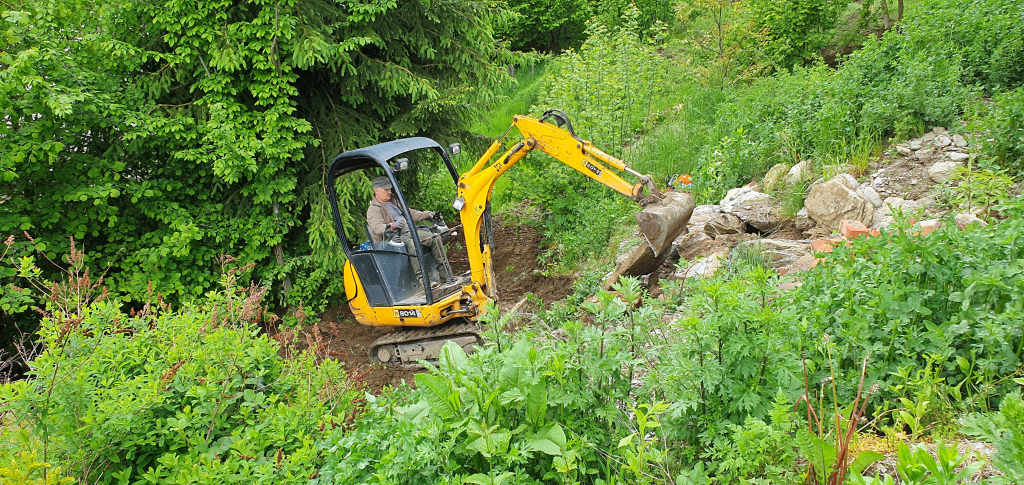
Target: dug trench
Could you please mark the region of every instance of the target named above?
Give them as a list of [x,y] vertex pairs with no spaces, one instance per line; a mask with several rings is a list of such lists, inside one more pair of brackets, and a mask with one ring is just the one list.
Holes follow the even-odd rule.
[[[374,394],[383,388],[397,386],[404,382],[414,386],[413,376],[423,370],[413,370],[370,363],[368,351],[374,341],[395,330],[391,328],[365,326],[356,321],[347,305],[331,306],[319,316],[320,321],[314,325],[305,325],[293,330],[282,330],[274,335],[277,340],[294,342],[284,353],[303,351],[314,345],[319,357],[341,360],[352,381]],[[571,275],[545,275],[540,259],[543,250],[542,237],[531,226],[508,223],[496,217],[494,223],[493,265],[497,279],[498,307],[503,311],[508,311],[517,305],[521,306],[524,298],[531,295],[545,305],[563,299],[571,293],[574,279]],[[459,273],[469,269],[464,240],[461,234],[448,243],[448,256],[454,272]]]

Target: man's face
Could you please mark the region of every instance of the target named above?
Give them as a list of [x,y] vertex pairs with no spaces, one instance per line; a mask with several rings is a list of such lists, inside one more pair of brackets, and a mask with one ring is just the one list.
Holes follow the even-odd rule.
[[386,189],[379,187],[373,187],[374,195],[377,200],[385,203],[390,201],[392,194],[391,189]]

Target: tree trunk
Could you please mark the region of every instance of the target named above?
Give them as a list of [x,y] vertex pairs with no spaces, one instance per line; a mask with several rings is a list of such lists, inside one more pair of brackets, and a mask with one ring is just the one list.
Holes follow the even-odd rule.
[[898,11],[896,21],[898,22],[902,21],[903,16],[904,12],[904,0],[897,0],[898,2]]
[[891,28],[892,24],[892,20],[889,12],[889,8],[886,0],[881,0],[880,5],[882,13],[881,17],[883,29],[883,31],[887,31]]
[[[283,247],[283,243],[279,242],[273,247],[273,252],[278,266],[284,266]],[[284,294],[287,295],[291,291],[293,286],[289,276],[286,272],[282,283]],[[275,201],[273,205],[273,213],[275,217],[275,223],[279,212],[279,204]],[[295,313],[295,308],[289,304],[288,309],[288,313]]]

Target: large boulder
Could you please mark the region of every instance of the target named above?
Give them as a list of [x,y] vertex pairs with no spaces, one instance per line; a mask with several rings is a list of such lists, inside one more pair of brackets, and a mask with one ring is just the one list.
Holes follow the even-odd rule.
[[760,253],[764,255],[765,259],[773,268],[778,269],[790,266],[795,263],[809,251],[810,247],[808,243],[799,241],[776,239],[758,239],[740,243],[734,250],[734,252],[750,251]]
[[696,231],[685,234],[676,239],[676,256],[680,259],[691,261],[708,254],[713,251],[716,246],[715,239],[700,231]]
[[961,230],[964,230],[973,225],[980,227],[984,227],[988,225],[987,222],[970,213],[965,212],[955,215],[954,221]]
[[789,186],[793,186],[799,183],[810,181],[813,175],[809,164],[806,160],[798,163],[792,167],[784,178],[784,182]]
[[812,187],[805,202],[805,207],[809,216],[816,221],[818,225],[834,231],[838,229],[841,220],[846,219],[863,221],[871,221],[874,213],[874,205],[865,197],[857,192],[859,185],[853,177],[848,174],[841,174],[825,182]]
[[816,225],[815,221],[809,217],[808,213],[806,208],[801,208],[796,215],[794,219],[794,223],[797,229],[801,231],[806,231],[811,229],[815,227]]
[[946,153],[946,155],[950,161],[956,163],[961,163],[965,162],[971,158],[969,154],[956,151],[950,151]]
[[[877,230],[890,225],[894,222],[894,218],[893,214],[899,210],[906,216],[911,216],[918,212],[918,209],[923,206],[920,202],[912,200],[907,200],[897,197],[887,197],[884,201],[882,206],[874,213],[873,218],[870,222],[870,229]],[[861,221],[866,223],[869,221]]]
[[707,222],[712,218],[721,213],[721,208],[717,205],[702,205],[695,207],[688,222],[688,232],[702,232]]
[[746,223],[735,215],[728,213],[718,213],[709,219],[705,224],[703,231],[707,236],[714,237],[725,234],[734,234],[746,232]]
[[767,194],[756,191],[749,187],[744,187],[730,190],[719,205],[722,211],[736,216],[741,220],[760,231],[773,231],[785,224],[786,220],[782,215],[782,202]]
[[722,249],[693,264],[688,266],[683,265],[672,274],[673,277],[678,279],[689,278],[707,278],[712,276],[723,266],[723,262],[728,259],[728,249]]
[[762,190],[766,192],[771,192],[778,187],[783,178],[788,174],[790,167],[786,164],[780,163],[772,167],[765,175],[762,180],[760,185]]
[[936,183],[942,183],[950,178],[954,169],[963,165],[959,162],[951,161],[949,162],[938,162],[932,165],[928,170],[929,177]]

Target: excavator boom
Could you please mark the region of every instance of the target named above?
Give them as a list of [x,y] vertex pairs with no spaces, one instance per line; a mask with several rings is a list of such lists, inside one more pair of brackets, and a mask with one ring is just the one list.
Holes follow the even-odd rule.
[[[475,281],[481,282],[488,295],[494,296],[489,240],[484,233],[484,239],[475,239],[489,228],[480,223],[485,214],[489,214],[489,201],[495,181],[531,151],[536,149],[546,153],[567,166],[633,200],[644,208],[634,216],[648,247],[644,254],[632,259],[632,267],[649,267],[652,261],[663,259],[675,238],[684,231],[694,206],[693,198],[689,193],[672,190],[660,192],[650,176],[636,172],[623,161],[599,149],[576,135],[566,115],[559,110],[550,110],[539,119],[517,115],[504,135],[495,141],[471,169],[460,177],[456,206],[462,217],[467,242],[480,240],[479,254],[470,249],[470,262]],[[495,161],[494,158],[512,129],[517,129],[524,138]],[[619,171],[637,179],[633,184],[614,171]],[[622,274],[631,274],[628,267]],[[545,122],[551,119],[555,124]]]

